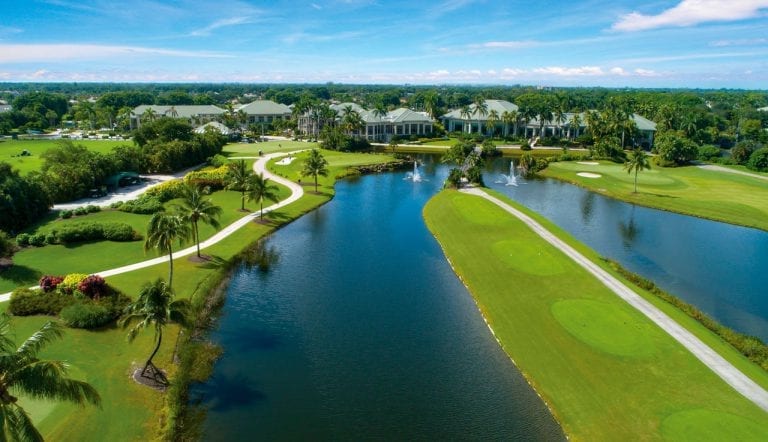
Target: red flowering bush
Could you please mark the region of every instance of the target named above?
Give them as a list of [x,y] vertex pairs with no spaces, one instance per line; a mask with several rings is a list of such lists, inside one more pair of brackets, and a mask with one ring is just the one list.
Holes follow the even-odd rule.
[[39,284],[43,292],[47,293],[55,290],[60,283],[63,282],[64,278],[60,276],[48,275],[44,275],[39,279]]
[[77,287],[78,291],[93,299],[99,299],[102,295],[106,294],[107,285],[105,279],[98,275],[90,275],[80,282]]

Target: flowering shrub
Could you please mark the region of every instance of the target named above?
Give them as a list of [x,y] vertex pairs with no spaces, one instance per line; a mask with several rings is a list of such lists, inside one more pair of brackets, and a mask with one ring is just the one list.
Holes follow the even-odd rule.
[[208,186],[214,189],[221,189],[225,187],[225,183],[229,168],[228,166],[224,165],[216,168],[208,168],[198,171],[188,173],[184,178],[184,182],[201,186]]
[[64,278],[60,276],[49,275],[45,275],[40,278],[39,283],[42,291],[46,293],[50,292],[56,289],[58,285],[62,283]]
[[105,279],[98,275],[90,275],[84,279],[78,284],[77,289],[82,293],[90,298],[98,300],[103,294],[106,294],[107,285]]
[[151,188],[147,190],[145,194],[150,197],[156,197],[161,202],[166,202],[172,199],[179,198],[182,194],[182,190],[184,186],[184,182],[180,179],[176,179],[167,181]]
[[68,274],[64,279],[59,285],[59,288],[64,292],[68,294],[72,294],[78,287],[81,282],[86,279],[90,275],[84,274],[74,273],[72,274]]

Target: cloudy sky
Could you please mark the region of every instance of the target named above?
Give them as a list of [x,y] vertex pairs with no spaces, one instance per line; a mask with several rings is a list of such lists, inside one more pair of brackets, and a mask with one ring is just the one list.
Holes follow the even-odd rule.
[[4,0],[0,21],[0,81],[219,82],[340,83],[483,84],[521,84],[567,86],[598,86],[768,88],[768,0],[536,0],[275,0],[269,1],[211,0]]

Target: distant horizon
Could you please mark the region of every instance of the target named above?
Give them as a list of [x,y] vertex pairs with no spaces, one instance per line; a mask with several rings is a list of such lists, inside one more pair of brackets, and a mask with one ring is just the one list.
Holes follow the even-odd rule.
[[538,2],[475,0],[439,0],[426,3],[401,0],[217,0],[179,0],[169,3],[156,0],[136,0],[122,6],[108,0],[17,0],[5,6],[0,22],[0,82],[39,83],[321,84],[325,83],[496,86],[528,85],[652,89],[727,89],[762,90],[768,87],[768,0],[659,0],[642,4],[629,0],[599,0]]

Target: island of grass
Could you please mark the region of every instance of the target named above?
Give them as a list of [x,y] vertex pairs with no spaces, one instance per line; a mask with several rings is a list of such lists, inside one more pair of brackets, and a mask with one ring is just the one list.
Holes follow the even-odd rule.
[[[768,414],[731,388],[670,336],[604,286],[589,273],[541,238],[520,221],[487,200],[453,191],[444,191],[431,199],[424,209],[425,220],[459,276],[465,283],[501,345],[552,410],[568,436],[576,440],[626,440],[643,439],[698,440],[705,439],[764,440],[768,437]],[[692,332],[764,388],[768,387],[768,374],[681,312],[638,289],[640,294]],[[594,253],[542,218],[510,202],[601,266],[610,271]]]
[[623,201],[658,209],[749,227],[768,230],[768,200],[765,196],[768,191],[768,180],[751,176],[691,166],[671,168],[654,167],[638,174],[637,193],[633,193],[634,175],[628,174],[623,165],[605,161],[551,162],[541,175],[566,181]]
[[[45,357],[67,361],[72,367],[73,377],[90,382],[102,396],[103,408],[87,407],[83,408],[65,403],[52,403],[21,398],[24,407],[31,415],[37,427],[48,440],[78,441],[129,440],[149,440],[164,434],[179,404],[170,404],[166,401],[168,394],[134,383],[130,377],[133,368],[143,363],[154,344],[151,332],[140,334],[131,345],[126,342],[126,331],[113,325],[96,331],[68,329],[61,343],[46,349]],[[287,206],[264,215],[265,222],[251,222],[220,242],[202,251],[209,259],[202,262],[183,257],[174,260],[174,289],[177,298],[204,299],[208,294],[207,290],[232,266],[231,261],[249,245],[266,236],[280,226],[303,215],[332,198],[337,177],[349,174],[350,167],[393,162],[392,156],[336,152],[322,150],[329,163],[328,177],[319,177],[319,191],[308,188],[301,199]],[[153,252],[144,254],[141,241],[124,243],[101,241],[68,246],[56,245],[25,249],[14,255],[14,268],[0,274],[0,294],[17,287],[35,285],[41,274],[92,273],[155,257]],[[168,264],[164,263],[107,278],[109,284],[134,298],[142,285],[159,277],[167,278]],[[259,149],[264,153],[313,148],[316,144],[280,141],[266,143],[226,145],[224,152],[232,157],[259,157]],[[177,367],[172,361],[178,327],[169,325],[163,335],[175,337],[165,341],[154,361],[167,371],[172,383],[183,375],[186,379],[199,377],[199,373],[177,373]],[[223,189],[213,193],[210,198],[224,209],[220,219],[223,226],[247,214],[240,211],[240,193]],[[144,235],[150,215],[139,215],[110,210],[82,216],[80,221],[116,221],[128,223]],[[51,318],[43,316],[13,317],[13,325],[16,336],[28,336]],[[268,166],[272,172],[297,181],[306,152],[292,154],[297,158],[289,166]],[[61,223],[77,221],[79,217],[63,220],[52,217],[29,229],[29,233],[48,231]],[[205,240],[216,232],[208,226],[200,224],[201,239]],[[281,186],[280,199],[287,197],[287,189]],[[245,205],[251,212],[257,208],[253,202]],[[7,310],[8,302],[0,304],[0,311]]]

